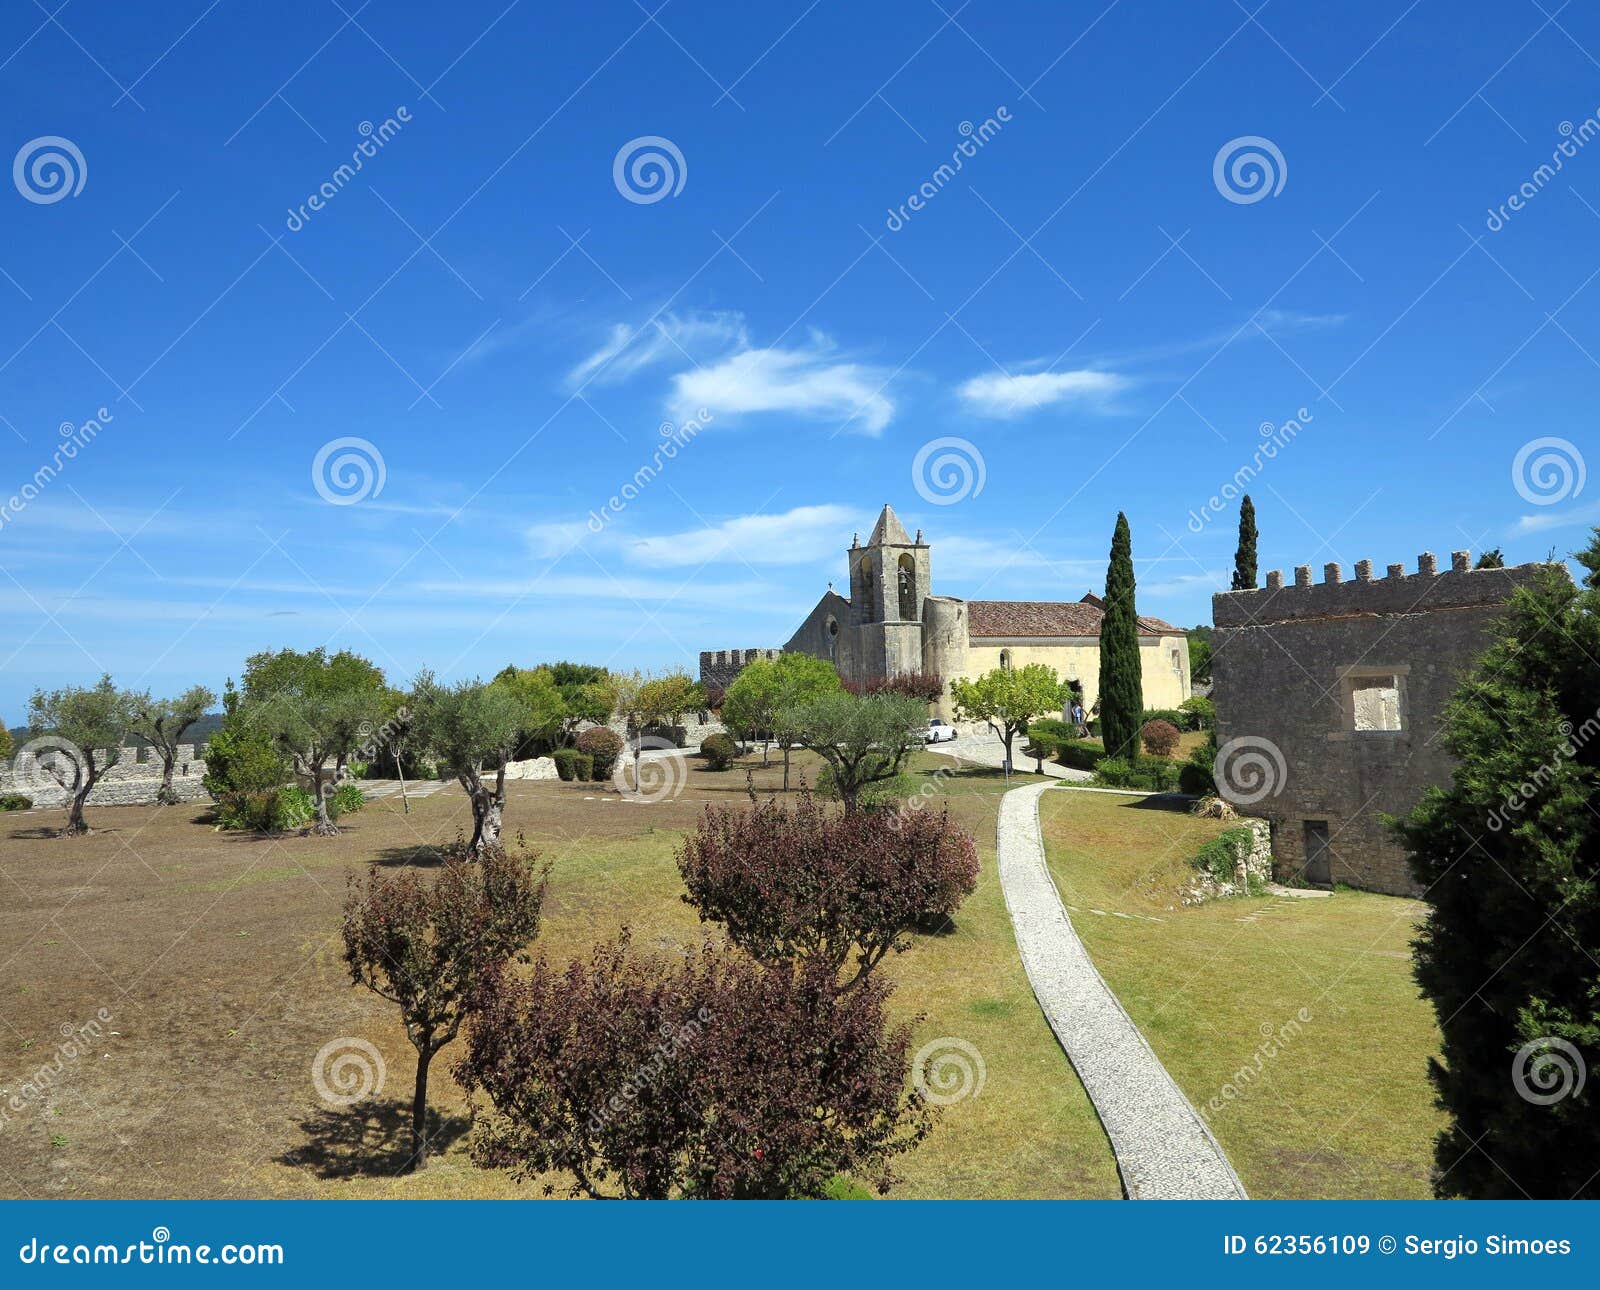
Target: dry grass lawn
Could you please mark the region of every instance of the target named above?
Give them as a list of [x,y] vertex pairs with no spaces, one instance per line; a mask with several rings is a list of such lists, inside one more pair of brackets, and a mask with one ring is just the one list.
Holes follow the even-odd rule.
[[[463,1096],[446,1074],[457,1053],[447,1048],[435,1064],[432,1090],[447,1148],[421,1176],[399,1176],[414,1056],[389,1005],[348,983],[336,933],[347,878],[369,865],[433,865],[435,848],[469,823],[465,799],[453,788],[414,803],[408,816],[396,798],[368,805],[337,838],[254,838],[214,832],[200,806],[90,809],[91,838],[55,839],[63,812],[0,816],[0,1108],[56,1056],[63,1027],[81,1026],[104,1008],[112,1019],[91,1053],[65,1065],[49,1092],[0,1123],[0,1193],[11,1197],[538,1196],[466,1160]],[[1111,1154],[1090,1104],[1039,1013],[1021,969],[994,871],[994,824],[1002,783],[995,772],[972,771],[940,781],[952,814],[976,834],[984,863],[980,886],[947,936],[923,937],[890,964],[902,1016],[917,1016],[918,1043],[951,1036],[976,1046],[987,1076],[980,1095],[948,1108],[931,1138],[901,1165],[903,1196],[1115,1197],[1120,1191]],[[562,962],[630,924],[640,947],[674,948],[706,934],[681,896],[672,852],[706,801],[740,802],[748,763],[718,774],[694,763],[682,798],[654,806],[626,802],[604,785],[513,783],[506,822],[556,865],[538,950]],[[344,1110],[325,1107],[311,1085],[312,1055],[338,1037],[365,1038],[383,1055],[388,1077],[377,1100]],[[753,759],[758,787],[777,786],[778,773]]]

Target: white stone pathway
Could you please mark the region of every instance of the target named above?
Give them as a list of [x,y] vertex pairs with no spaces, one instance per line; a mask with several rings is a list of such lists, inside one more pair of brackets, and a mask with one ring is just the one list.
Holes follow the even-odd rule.
[[1036,998],[1092,1101],[1111,1142],[1129,1199],[1245,1199],[1245,1190],[1221,1148],[1095,968],[1071,924],[1046,865],[1038,814],[1039,797],[1054,785],[1034,784],[1007,792],[1001,802],[997,841],[1000,879],[1022,959]]
[[[368,801],[381,800],[398,795],[400,788],[399,780],[369,781],[363,785],[363,795]],[[422,781],[409,781],[406,786],[406,797],[413,800],[430,796],[451,786],[454,781],[426,780]]]

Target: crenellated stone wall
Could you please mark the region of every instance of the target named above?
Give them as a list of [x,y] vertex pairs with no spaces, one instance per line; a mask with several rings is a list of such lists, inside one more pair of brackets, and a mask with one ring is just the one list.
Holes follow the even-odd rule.
[[1311,566],[1298,567],[1291,586],[1279,570],[1267,574],[1266,587],[1214,595],[1214,695],[1218,716],[1218,789],[1243,812],[1270,821],[1275,872],[1282,881],[1343,884],[1397,894],[1419,895],[1404,854],[1384,825],[1381,816],[1407,814],[1427,786],[1448,783],[1454,763],[1438,738],[1446,704],[1488,640],[1488,627],[1518,586],[1532,582],[1544,565],[1474,570],[1467,552],[1457,551],[1443,573],[1433,553],[1422,553],[1413,574],[1397,563],[1375,578],[1370,560],[1359,561],[1349,582],[1338,564],[1324,565],[1322,582],[1313,584]]
[[[148,746],[140,748],[123,747],[116,763],[103,773],[87,800],[92,805],[138,805],[154,803],[161,784],[162,762],[156,749]],[[65,806],[71,798],[49,775],[46,768],[28,764],[34,760],[21,751],[10,763],[0,762],[0,794],[18,792],[32,799],[36,809]],[[207,796],[202,781],[207,768],[192,744],[178,744],[172,788],[180,801],[194,801]],[[104,748],[94,752],[96,765],[104,765],[110,753]],[[46,767],[53,753],[44,752]],[[25,763],[19,777],[18,762]],[[70,784],[70,769],[65,773]]]
[[775,648],[748,648],[711,651],[701,651],[699,655],[700,682],[708,687],[725,689],[747,665],[760,659],[775,660],[782,651]]

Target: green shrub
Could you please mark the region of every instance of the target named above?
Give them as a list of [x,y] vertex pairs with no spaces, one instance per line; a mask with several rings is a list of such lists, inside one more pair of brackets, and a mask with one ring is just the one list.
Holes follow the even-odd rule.
[[709,769],[718,771],[726,769],[738,754],[738,746],[728,734],[717,733],[707,737],[702,743],[700,751],[702,756],[706,761]]
[[292,785],[256,792],[229,793],[218,802],[217,821],[223,830],[279,833],[306,826],[315,815],[315,803],[311,793],[297,786]]
[[1196,696],[1182,702],[1179,706],[1180,713],[1188,714],[1191,724],[1186,726],[1179,722],[1179,729],[1208,730],[1215,728],[1216,710],[1214,701],[1208,697]]
[[336,818],[341,815],[350,814],[360,810],[367,803],[358,784],[350,781],[340,782],[329,798],[330,815]]
[[576,767],[577,760],[581,755],[576,748],[561,748],[554,751],[552,755],[559,779],[563,781],[572,781],[579,778]]
[[[1241,858],[1248,855],[1255,843],[1255,835],[1250,827],[1240,826],[1225,831],[1205,844],[1191,862],[1218,882],[1232,884],[1237,880]],[[1250,894],[1259,895],[1265,890],[1265,884],[1258,874],[1248,874],[1247,887]]]
[[1145,753],[1160,758],[1170,758],[1177,749],[1180,739],[1180,731],[1174,723],[1163,719],[1156,719],[1146,722],[1141,729],[1141,740]]
[[25,795],[17,793],[8,793],[0,796],[0,811],[9,811],[30,809],[33,805],[33,800]]
[[597,725],[583,732],[577,739],[576,746],[578,752],[592,756],[594,762],[593,777],[599,781],[611,778],[618,758],[623,750],[623,739],[609,727]]
[[1198,797],[1215,795],[1217,790],[1214,775],[1214,764],[1217,752],[1216,736],[1213,732],[1205,743],[1194,749],[1179,769],[1179,791]]
[[254,729],[231,729],[225,725],[214,733],[204,748],[206,772],[203,783],[213,800],[220,802],[227,796],[241,794],[260,794],[277,788],[289,777],[288,765],[266,735]]
[[1096,783],[1102,786],[1152,792],[1172,792],[1177,787],[1180,767],[1168,761],[1150,758],[1132,762],[1125,759],[1103,757],[1095,768]]
[[1070,739],[1060,743],[1057,754],[1058,760],[1064,765],[1078,769],[1093,771],[1106,757],[1104,749],[1097,741]]
[[[924,777],[902,771],[887,779],[874,782],[859,789],[856,800],[858,807],[865,808],[900,805],[920,796],[920,789],[925,781]],[[830,801],[842,801],[830,766],[825,764],[819,769],[815,786],[815,795]]]
[[593,756],[587,753],[577,752],[573,759],[573,776],[576,781],[592,781],[596,779],[595,770],[595,760]]

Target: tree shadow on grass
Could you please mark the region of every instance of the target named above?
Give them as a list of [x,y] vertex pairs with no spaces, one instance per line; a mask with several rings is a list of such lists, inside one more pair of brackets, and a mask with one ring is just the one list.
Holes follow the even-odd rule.
[[[321,1179],[394,1176],[404,1172],[413,1154],[410,1108],[398,1102],[364,1102],[343,1108],[319,1108],[299,1123],[307,1141],[277,1157],[277,1163],[298,1168],[308,1168]],[[468,1131],[471,1122],[464,1116],[446,1116],[432,1110],[428,1114],[428,1138],[430,1157],[442,1154]]]
[[386,847],[379,849],[373,863],[380,867],[424,867],[433,868],[442,866],[447,858],[457,850],[455,844],[435,843],[412,843]]

